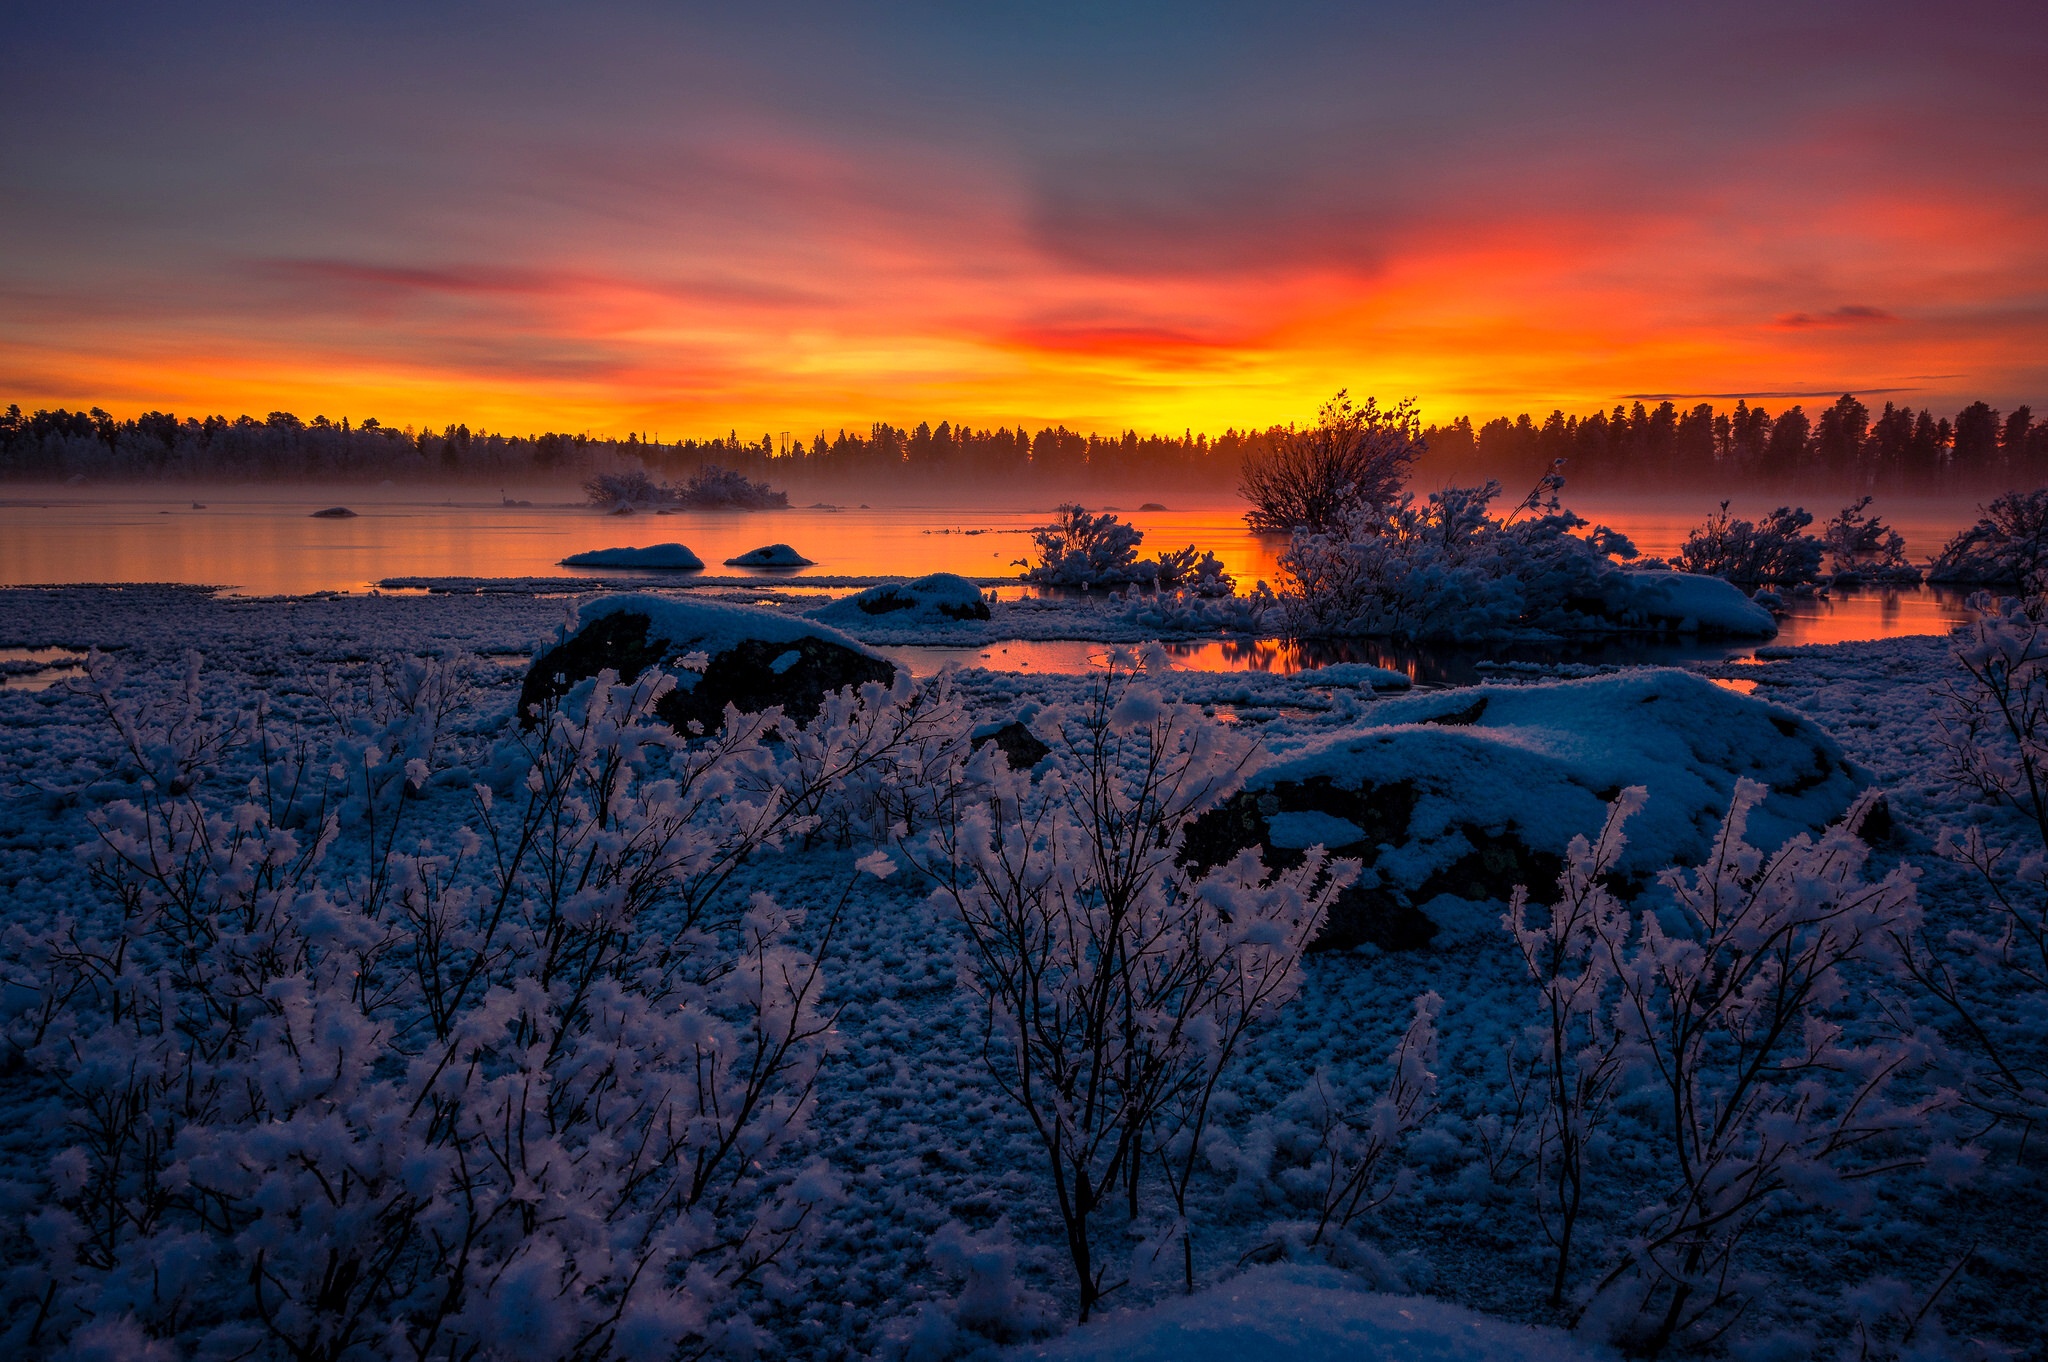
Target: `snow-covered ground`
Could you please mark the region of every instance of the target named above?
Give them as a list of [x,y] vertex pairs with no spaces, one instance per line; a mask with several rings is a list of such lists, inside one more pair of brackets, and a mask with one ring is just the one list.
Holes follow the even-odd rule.
[[[1583,1344],[1548,1330],[1566,1321],[1545,1304],[1549,1252],[1524,1177],[1490,1157],[1508,1101],[1503,1058],[1529,1014],[1520,960],[1505,934],[1471,933],[1429,951],[1312,956],[1301,992],[1227,1077],[1222,1142],[1194,1187],[1189,1212],[1202,1295],[1179,1300],[1175,1271],[1148,1273],[1110,1298],[1119,1311],[1063,1338],[1029,1341],[1018,1330],[1064,1328],[1075,1297],[1038,1143],[982,1065],[978,1003],[959,982],[959,929],[910,874],[856,876],[860,848],[825,847],[760,857],[734,883],[810,907],[855,882],[826,967],[838,1038],[820,1078],[811,1144],[845,1189],[790,1283],[753,1303],[767,1355],[824,1358],[937,1356],[1009,1342],[1024,1356],[1075,1358],[1341,1357],[1570,1358]],[[381,658],[436,653],[467,668],[471,690],[448,726],[460,760],[479,765],[510,722],[528,657],[555,639],[575,601],[513,593],[246,600],[181,588],[0,590],[0,647],[117,649],[135,698],[173,694],[189,648],[202,652],[208,705],[238,712],[266,694],[278,715],[313,724]],[[1958,1162],[1870,1184],[1868,1206],[1854,1218],[1789,1204],[1770,1218],[1742,1261],[1757,1282],[1750,1309],[1722,1343],[1733,1354],[1761,1359],[1835,1355],[1857,1322],[1913,1313],[1960,1260],[1929,1319],[2024,1355],[2042,1355],[2048,1227],[2038,1139],[2024,1153],[2009,1126],[1983,1136],[1983,1168],[1967,1178]],[[1910,638],[1775,652],[1755,664],[1698,667],[1815,720],[1887,793],[1897,832],[1878,860],[1921,867],[1920,895],[1933,931],[1985,924],[1975,888],[1932,850],[1942,827],[2008,818],[1972,805],[1947,777],[1936,696],[1954,672],[1944,639]],[[1295,1264],[1243,1270],[1243,1261],[1271,1257],[1275,1224],[1298,1216],[1276,1165],[1285,1102],[1319,1071],[1340,1086],[1374,1087],[1420,992],[1442,995],[1439,1111],[1410,1142],[1402,1190],[1372,1217],[1351,1273]],[[7,926],[39,926],[89,900],[73,849],[88,840],[87,810],[123,793],[113,735],[92,700],[61,685],[36,691],[0,686],[0,896]],[[1370,667],[1296,676],[1174,673],[1162,688],[1284,751],[1303,751],[1356,729],[1378,705]],[[29,1256],[20,1228],[46,1202],[62,1125],[51,1089],[8,1052],[0,1136],[0,1207],[9,1269]],[[1651,1103],[1624,1100],[1596,1152],[1589,1194],[1587,1266],[1627,1238],[1636,1213],[1661,1185]],[[991,722],[1073,696],[1081,681],[971,670],[956,677],[958,693]],[[1038,612],[1072,629],[1071,610],[1020,604],[995,619],[933,623],[907,641],[1027,637]],[[410,828],[445,844],[471,810],[462,788],[430,786]],[[1157,638],[1127,604],[1101,605],[1101,637]],[[1134,1226],[1105,1232],[1111,1253],[1127,1253],[1160,1229],[1157,1197]],[[1002,1295],[981,1333],[950,1326],[976,1288]],[[1938,1117],[1930,1138],[1952,1142],[1977,1133],[1959,1118]],[[5,1335],[19,1344],[26,1303],[16,1276]]]

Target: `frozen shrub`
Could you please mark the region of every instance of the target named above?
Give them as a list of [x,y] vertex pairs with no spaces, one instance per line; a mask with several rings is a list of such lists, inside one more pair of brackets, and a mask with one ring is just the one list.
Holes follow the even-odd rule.
[[1228,597],[1234,593],[1236,582],[1213,552],[1197,554],[1196,548],[1191,545],[1184,549],[1160,554],[1155,582],[1161,590],[1175,588],[1203,598]]
[[[475,786],[471,823],[436,847],[411,832],[409,810],[435,782],[436,669],[398,670],[388,691],[342,706],[320,754],[204,713],[195,661],[182,696],[157,709],[127,705],[96,658],[91,679],[136,772],[135,794],[94,811],[89,884],[76,912],[37,929],[14,925],[4,943],[9,1045],[62,1101],[61,1140],[35,1208],[9,1228],[36,1256],[11,1274],[13,1352],[148,1350],[152,1339],[205,1355],[606,1358],[670,1355],[754,1338],[750,1301],[788,1294],[797,1250],[837,1190],[827,1170],[803,1158],[813,1085],[832,1036],[821,962],[836,923],[732,885],[740,866],[816,826],[819,792],[931,736],[903,715],[920,697],[875,689],[824,714],[780,755],[762,740],[781,716],[728,714],[720,732],[693,742],[652,715],[673,678],[651,672],[633,687],[601,674],[516,737],[510,799]],[[224,757],[253,744],[259,772],[244,789],[216,788]]]
[[1107,610],[1129,623],[1151,631],[1199,634],[1272,632],[1283,623],[1277,597],[1263,581],[1247,594],[1208,595],[1186,590],[1165,590],[1149,593],[1110,594]]
[[1118,660],[1080,705],[1042,710],[1033,727],[1052,750],[1038,777],[1010,770],[994,743],[984,747],[950,786],[956,797],[929,835],[905,849],[938,884],[935,894],[965,930],[963,978],[983,999],[985,1061],[998,1088],[1026,1113],[1040,1143],[1078,1284],[1082,1320],[1121,1282],[1098,1251],[1098,1215],[1121,1199],[1135,1223],[1143,1165],[1161,1130],[1168,1159],[1191,1168],[1217,1076],[1252,1025],[1277,1011],[1298,989],[1301,954],[1353,867],[1328,865],[1317,850],[1292,869],[1269,875],[1253,850],[1199,878],[1180,859],[1187,824],[1238,789],[1255,751],[1254,741],[1187,706],[1169,704]]
[[1253,531],[1287,533],[1299,530],[1326,534],[1341,531],[1358,512],[1386,506],[1396,497],[1415,459],[1424,451],[1417,408],[1412,398],[1384,411],[1371,396],[1359,407],[1341,389],[1319,412],[1316,426],[1280,435],[1270,449],[1247,452],[1239,492],[1253,507],[1245,519]]
[[1529,1024],[1542,1103],[1533,1133],[1539,1218],[1558,1256],[1549,1294],[1553,1309],[1563,1303],[1576,1227],[1583,1207],[1588,1153],[1616,1094],[1624,1068],[1624,1050],[1612,1016],[1618,987],[1617,966],[1629,928],[1629,913],[1605,884],[1624,848],[1623,824],[1647,800],[1645,788],[1626,788],[1612,805],[1597,841],[1574,837],[1558,880],[1558,899],[1537,923],[1531,921],[1526,888],[1517,885],[1502,920],[1539,992],[1537,1020]]
[[1973,873],[1993,913],[1990,930],[1960,929],[1946,934],[1945,950],[1928,941],[1908,956],[1917,976],[1960,1025],[1963,1036],[1990,1066],[1966,1082],[1965,1097],[1983,1110],[2028,1128],[2048,1115],[2048,1057],[2041,1038],[2048,1033],[2048,622],[2048,600],[1993,599],[1981,592],[1970,600],[1976,616],[1956,643],[1955,658],[1963,679],[1949,687],[1942,731],[1955,781],[1981,801],[2014,809],[2022,819],[2024,846],[2006,845],[1980,827],[1944,831],[1938,850]]
[[694,471],[685,483],[668,485],[663,490],[665,497],[681,507],[695,509],[785,509],[788,505],[788,493],[771,489],[767,483],[751,481],[738,471],[707,463]]
[[1213,554],[1200,555],[1193,545],[1163,554],[1156,560],[1137,558],[1144,532],[1108,513],[1091,514],[1079,505],[1068,504],[1058,507],[1055,521],[1031,531],[1038,556],[1036,561],[1017,560],[1017,565],[1025,567],[1024,580],[1045,585],[1091,587],[1153,583],[1163,588],[1180,586],[1203,595],[1229,596],[1235,584]]
[[1830,568],[1837,579],[1858,578],[1890,583],[1918,583],[1922,574],[1906,560],[1904,538],[1875,515],[1866,513],[1873,498],[1867,496],[1842,509],[1826,527],[1822,541],[1830,561]]
[[1797,584],[1817,579],[1825,546],[1819,538],[1805,532],[1814,517],[1802,508],[1778,507],[1758,522],[1731,517],[1725,500],[1717,513],[1692,532],[1678,554],[1676,566],[1687,572],[1720,577],[1743,585],[1772,584]]
[[595,473],[584,480],[583,487],[589,504],[600,507],[649,505],[668,501],[668,494],[654,483],[642,468],[619,472]]
[[1920,919],[1911,868],[1900,867],[1874,883],[1863,875],[1870,849],[1855,834],[1876,796],[1868,795],[1819,837],[1796,836],[1769,859],[1743,841],[1746,818],[1766,791],[1741,780],[1707,862],[1691,872],[1669,869],[1659,877],[1671,900],[1665,914],[1639,912],[1628,935],[1601,933],[1616,979],[1615,1025],[1631,1059],[1659,1097],[1667,1184],[1661,1200],[1645,1209],[1589,1307],[1593,1318],[1631,1345],[1654,1355],[1676,1339],[1711,1337],[1746,1289],[1738,1253],[1749,1231],[1778,1204],[1794,1198],[1840,1213],[1856,1212],[1860,1181],[1921,1163],[1910,1147],[1949,1094],[1895,1102],[1891,1090],[1925,1063],[1926,1047],[1915,1037],[1880,1037],[1858,1044],[1829,1014],[1870,987],[1862,971],[1903,971],[1902,943],[1910,940]]
[[1398,1188],[1398,1159],[1405,1140],[1433,1111],[1437,1088],[1437,1017],[1443,1001],[1432,991],[1416,998],[1412,1020],[1388,1058],[1390,1073],[1386,1089],[1367,1103],[1347,1103],[1328,1075],[1319,1073],[1290,1101],[1288,1113],[1308,1137],[1302,1165],[1285,1171],[1281,1180],[1314,1211],[1315,1221],[1306,1241],[1310,1248],[1346,1241],[1359,1218],[1383,1205]]
[[1296,532],[1282,559],[1282,599],[1291,631],[1306,636],[1386,636],[1419,639],[1474,639],[1533,629],[1567,633],[1591,625],[1627,594],[1626,580],[1610,556],[1634,557],[1634,548],[1625,538],[1598,526],[1585,538],[1573,533],[1587,523],[1565,511],[1502,523],[1488,514],[1498,483],[1476,488],[1451,488],[1431,494],[1422,505],[1406,495],[1386,509],[1354,511],[1335,533]]
[[1039,560],[1026,564],[1025,580],[1043,584],[1071,586],[1123,584],[1150,579],[1153,573],[1140,570],[1137,553],[1143,532],[1108,513],[1093,515],[1077,504],[1060,505],[1054,522],[1031,531]]
[[2026,588],[2030,592],[2048,587],[2042,573],[2048,568],[2048,487],[2026,492],[2010,491],[1993,500],[1975,525],[1958,533],[1936,556],[1926,576],[1930,582]]

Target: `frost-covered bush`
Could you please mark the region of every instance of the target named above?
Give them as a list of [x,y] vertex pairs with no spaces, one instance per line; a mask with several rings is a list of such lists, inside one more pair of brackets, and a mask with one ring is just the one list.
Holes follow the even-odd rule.
[[1227,597],[1235,592],[1235,580],[1212,551],[1199,554],[1192,544],[1181,550],[1161,553],[1154,582],[1161,589],[1178,589],[1204,598]]
[[1017,565],[1025,567],[1024,580],[1044,585],[1083,587],[1153,583],[1161,587],[1181,586],[1203,595],[1230,595],[1235,583],[1213,554],[1199,554],[1194,546],[1162,554],[1158,559],[1138,559],[1144,532],[1108,513],[1092,514],[1074,503],[1058,507],[1054,521],[1031,531],[1037,560],[1017,560]]
[[1107,608],[1127,622],[1142,629],[1195,634],[1270,632],[1282,622],[1278,617],[1279,600],[1263,581],[1245,595],[1211,595],[1186,591],[1131,592],[1127,595],[1112,593]]
[[620,505],[636,506],[663,503],[670,499],[665,488],[657,486],[643,469],[633,469],[627,471],[594,473],[584,481],[583,488],[590,505],[604,507]]
[[1640,910],[1627,931],[1596,931],[1615,979],[1614,1025],[1626,1054],[1662,1107],[1664,1195],[1642,1211],[1589,1306],[1593,1321],[1652,1356],[1674,1341],[1715,1336],[1751,1285],[1739,1252],[1750,1231],[1776,1207],[1793,1199],[1846,1215],[1859,1210],[1863,1180],[1920,1165],[1926,1119],[1953,1096],[1894,1097],[1929,1056],[1916,1036],[1851,1037],[1833,1013],[1871,988],[1870,974],[1905,973],[1907,947],[1920,921],[1911,868],[1902,866],[1873,882],[1864,873],[1870,850],[1855,833],[1876,798],[1871,794],[1819,837],[1797,836],[1768,859],[1744,841],[1745,820],[1766,791],[1753,781],[1740,781],[1708,862],[1692,871],[1666,870],[1659,879],[1671,900],[1663,912]]
[[2040,598],[1994,600],[1981,592],[1970,599],[1976,617],[1957,641],[1955,659],[1963,678],[1949,688],[1942,731],[1955,781],[1979,800],[2016,809],[2026,830],[2015,846],[1978,827],[1944,831],[1938,850],[1972,873],[1993,913],[1990,930],[1960,929],[1948,933],[1942,947],[1926,942],[1910,961],[1923,984],[1948,1010],[1988,1068],[1969,1077],[1964,1097],[1987,1112],[2027,1127],[2048,1117],[2048,944],[2048,602]]
[[965,932],[963,976],[983,1001],[985,1059],[996,1086],[1026,1113],[1042,1149],[1078,1285],[1082,1320],[1121,1282],[1118,1263],[1100,1251],[1099,1216],[1120,1201],[1135,1226],[1144,1165],[1156,1156],[1181,1212],[1163,1233],[1180,1241],[1190,1280],[1193,1249],[1185,1219],[1184,1191],[1200,1157],[1216,1082],[1252,1026],[1276,1012],[1299,987],[1301,954],[1355,867],[1311,853],[1296,867],[1270,874],[1253,849],[1199,877],[1180,857],[1188,824],[1237,790],[1256,751],[1253,740],[1187,706],[1164,703],[1155,688],[1117,662],[1083,703],[1040,710],[1032,727],[1052,751],[1037,777],[1011,770],[994,743],[984,746],[951,786],[958,795],[928,835],[907,847]]
[[1120,585],[1152,578],[1152,572],[1141,572],[1137,552],[1143,532],[1108,513],[1092,514],[1077,504],[1065,504],[1057,508],[1055,520],[1030,532],[1038,555],[1036,562],[1019,561],[1026,569],[1025,580],[1043,584],[1069,586]]
[[1282,1181],[1309,1205],[1315,1217],[1307,1245],[1342,1244],[1360,1217],[1384,1204],[1398,1188],[1398,1158],[1405,1139],[1433,1112],[1437,1088],[1437,1019],[1443,1000],[1432,991],[1416,998],[1413,1017],[1388,1059],[1390,1073],[1386,1088],[1369,1102],[1349,1103],[1335,1090],[1328,1076],[1320,1073],[1290,1102],[1288,1112],[1309,1137],[1301,1166],[1283,1171]]
[[2048,586],[2048,487],[2026,492],[2010,491],[1993,500],[1975,525],[1958,533],[1936,556],[1926,576],[1930,582],[1994,586],[2021,587],[2036,593]]
[[1584,537],[1574,533],[1587,523],[1565,510],[1512,521],[1492,519],[1488,510],[1500,487],[1490,482],[1481,488],[1446,488],[1419,504],[1407,494],[1388,508],[1353,512],[1335,533],[1296,532],[1281,560],[1281,598],[1292,632],[1309,636],[1388,636],[1421,639],[1473,639],[1525,630],[1568,632],[1593,625],[1628,588],[1611,556],[1634,557],[1627,539],[1600,526]]
[[1558,901],[1532,921],[1526,887],[1516,886],[1502,920],[1538,992],[1537,1018],[1528,1027],[1540,1108],[1529,1140],[1536,1173],[1538,1218],[1557,1255],[1549,1296],[1553,1309],[1564,1301],[1576,1228],[1584,1206],[1588,1153],[1608,1114],[1623,1076],[1625,1053],[1614,1015],[1620,962],[1629,928],[1629,914],[1606,884],[1624,849],[1623,825],[1647,800],[1645,787],[1624,789],[1612,804],[1598,839],[1573,838],[1558,880]]
[[1319,412],[1316,426],[1279,436],[1270,449],[1249,450],[1243,463],[1240,493],[1252,506],[1245,519],[1253,531],[1287,533],[1299,530],[1325,534],[1340,532],[1360,513],[1388,506],[1399,492],[1415,459],[1424,451],[1416,403],[1410,398],[1383,412],[1371,396],[1359,407],[1341,389]]
[[1770,584],[1797,584],[1816,580],[1826,546],[1820,539],[1805,532],[1814,517],[1802,508],[1779,507],[1757,522],[1731,517],[1725,500],[1716,514],[1691,533],[1680,550],[1675,565],[1686,572],[1719,577],[1745,585]]
[[681,507],[695,509],[783,509],[788,507],[788,493],[770,488],[767,483],[751,481],[738,471],[713,464],[699,466],[684,483],[667,485],[662,489],[666,498]]
[[1826,526],[1822,539],[1836,581],[1856,578],[1888,583],[1919,583],[1922,572],[1906,560],[1904,538],[1867,509],[1874,498],[1866,496],[1841,510]]
[[[945,703],[872,685],[771,747],[780,714],[728,715],[720,733],[688,740],[652,714],[673,678],[651,671],[633,687],[603,673],[506,743],[496,764],[506,783],[473,787],[469,824],[435,845],[419,839],[411,809],[444,784],[435,737],[449,678],[433,665],[396,670],[397,684],[353,707],[333,703],[334,729],[279,737],[265,722],[209,718],[195,661],[177,701],[145,710],[119,699],[111,670],[94,658],[91,684],[120,736],[136,792],[92,812],[87,892],[56,922],[10,926],[4,948],[10,1049],[61,1104],[60,1143],[32,1209],[8,1229],[34,1256],[9,1276],[12,1355],[51,1354],[69,1340],[142,1356],[152,1339],[206,1356],[646,1358],[757,1341],[748,1304],[790,1291],[796,1250],[837,1191],[827,1171],[803,1158],[813,1086],[832,1037],[820,958],[833,924],[733,885],[740,866],[836,816],[848,827],[902,816],[844,793],[862,773],[951,733]],[[246,787],[222,784],[231,757],[254,767]]]

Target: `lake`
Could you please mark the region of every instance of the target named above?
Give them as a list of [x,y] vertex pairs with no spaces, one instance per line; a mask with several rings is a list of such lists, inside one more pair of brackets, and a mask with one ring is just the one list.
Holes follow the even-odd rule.
[[[517,506],[479,497],[475,488],[244,486],[9,487],[0,503],[0,585],[135,582],[199,583],[254,595],[365,591],[390,577],[602,577],[603,571],[561,568],[560,558],[594,548],[682,541],[706,561],[709,572],[800,586],[806,577],[912,575],[941,570],[979,578],[1014,576],[1051,504],[989,507],[908,503],[803,507],[777,512],[684,512],[611,516],[565,502],[562,489],[514,491]],[[1834,642],[1944,631],[1965,616],[1961,592],[1925,588],[1859,591],[1791,603],[1779,644]],[[1269,641],[1187,644],[1183,664],[1207,669],[1291,671],[1340,659],[1394,666],[1424,680],[1464,678],[1478,659],[1451,649],[1416,650],[1370,643],[1312,647]],[[1212,500],[1153,511],[1118,508],[1146,537],[1147,551],[1190,544],[1215,553],[1241,581],[1275,580],[1283,541],[1246,531],[1240,502]],[[1669,555],[1714,506],[1710,497],[1666,497],[1571,502],[1581,515],[1624,531],[1645,554]],[[1666,661],[1731,655],[1727,645],[1618,643],[1486,650],[1486,660]],[[1973,501],[1878,505],[1922,559],[1978,514]],[[1103,652],[1100,644],[1008,644],[1010,651],[914,649],[919,667],[944,653],[985,665],[1068,670]],[[789,543],[817,564],[797,573],[722,568],[723,560],[772,541]],[[310,512],[338,504],[354,509],[353,519],[315,519]],[[1760,496],[1733,509],[1752,517],[1770,508]]]

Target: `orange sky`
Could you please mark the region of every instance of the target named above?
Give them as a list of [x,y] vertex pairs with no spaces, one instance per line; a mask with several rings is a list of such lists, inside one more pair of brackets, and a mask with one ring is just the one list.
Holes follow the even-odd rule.
[[1730,404],[1735,394],[1859,394],[1952,410],[1969,399],[2048,401],[2048,46],[2039,9],[1738,11],[1687,17],[1585,7],[1543,25],[1454,8],[1427,22],[1307,8],[1262,19],[1214,13],[1176,33],[1067,15],[1068,24],[798,15],[779,28],[620,9],[607,25],[535,18],[476,33],[382,12],[351,21],[254,23],[225,9],[176,27],[115,5],[123,26],[49,16],[0,110],[0,155],[16,207],[0,225],[0,402],[337,416],[526,430],[815,433],[887,418],[1179,431],[1302,419],[1334,388],[1421,399],[1427,418],[1602,407],[1646,393]]

